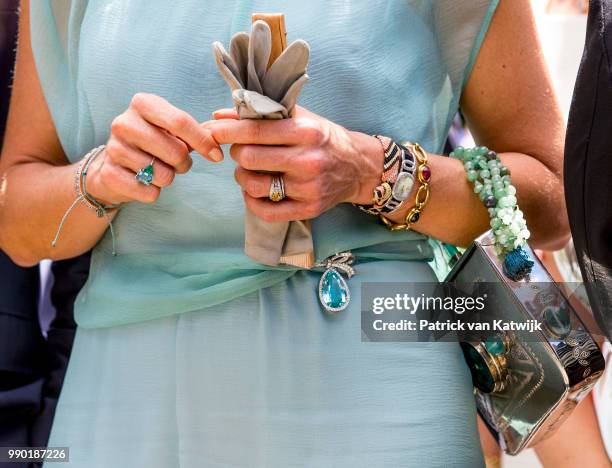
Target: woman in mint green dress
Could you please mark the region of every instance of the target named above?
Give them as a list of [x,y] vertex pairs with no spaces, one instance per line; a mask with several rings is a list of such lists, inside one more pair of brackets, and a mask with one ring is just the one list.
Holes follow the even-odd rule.
[[[488,215],[468,186],[461,164],[440,155],[452,118],[461,106],[478,141],[498,151],[511,172],[537,247],[561,246],[566,237],[560,175],[563,126],[537,46],[527,0],[446,0],[281,2],[272,0],[53,0],[24,2],[12,107],[2,160],[1,247],[22,265],[73,256],[94,247],[90,278],[75,303],[78,330],[49,445],[70,447],[70,467],[312,466],[482,466],[470,376],[457,343],[368,343],[360,341],[360,283],[377,281],[433,282],[434,239],[465,245],[488,227]],[[280,122],[209,121],[213,111],[231,105],[230,93],[216,70],[210,47],[215,39],[227,44],[232,33],[249,29],[251,12],[284,12],[290,41],[300,37],[311,44],[310,83],[303,89],[296,118]],[[353,296],[347,309],[332,317],[322,310],[316,293],[321,272],[259,265],[244,254],[244,201],[256,215],[268,220],[311,219],[317,261],[349,249],[356,257],[356,275],[348,281]],[[368,203],[382,171],[382,149],[374,134],[419,142],[428,152],[432,172],[431,199],[411,231],[392,232],[350,203]],[[92,148],[107,144],[88,171],[87,189],[98,201],[121,205],[111,213],[118,256],[114,256],[108,221],[79,204],[66,221],[55,248],[50,246],[60,219],[75,198],[73,182],[79,162]],[[283,171],[289,201],[269,203],[264,170],[285,157],[293,163]],[[153,185],[138,184],[133,175],[155,157]]]

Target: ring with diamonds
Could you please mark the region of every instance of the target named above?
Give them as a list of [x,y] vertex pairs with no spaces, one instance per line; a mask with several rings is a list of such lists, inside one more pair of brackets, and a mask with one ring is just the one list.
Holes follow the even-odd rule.
[[154,174],[154,168],[155,158],[153,158],[150,163],[150,164],[145,167],[140,169],[136,174],[135,177],[138,182],[146,186],[152,185]]
[[269,199],[273,202],[278,202],[282,201],[285,197],[285,190],[283,178],[280,174],[272,175],[272,179],[269,192]]

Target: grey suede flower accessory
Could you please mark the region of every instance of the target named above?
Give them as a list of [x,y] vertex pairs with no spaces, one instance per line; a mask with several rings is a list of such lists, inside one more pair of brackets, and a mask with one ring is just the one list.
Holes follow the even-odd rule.
[[[282,119],[291,117],[295,108],[298,96],[308,79],[306,72],[309,59],[309,47],[307,43],[298,39],[279,54],[275,60],[271,58],[273,46],[272,35],[269,25],[264,21],[258,20],[253,23],[251,33],[239,32],[232,37],[228,53],[220,42],[213,43],[213,52],[218,69],[232,91],[232,98],[240,119]],[[309,221],[275,222],[265,222],[247,209],[245,216],[245,253],[257,262],[273,266],[285,264],[306,268],[312,267],[314,263],[313,241]]]
[[291,116],[299,94],[308,79],[306,72],[309,58],[309,46],[304,40],[297,40],[284,50],[280,56],[268,67],[272,46],[271,32],[268,24],[260,20],[253,24],[251,34],[244,32],[237,33],[231,38],[229,54],[220,42],[213,43],[213,51],[218,69],[232,90],[232,97],[241,119],[282,119]]

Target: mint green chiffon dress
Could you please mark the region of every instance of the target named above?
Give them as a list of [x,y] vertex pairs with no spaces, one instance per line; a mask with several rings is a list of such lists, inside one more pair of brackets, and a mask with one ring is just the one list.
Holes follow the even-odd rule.
[[[244,256],[244,206],[230,157],[215,166],[194,153],[193,170],[176,178],[155,204],[130,203],[122,207],[115,221],[118,256],[112,257],[108,231],[93,251],[90,278],[76,300],[76,318],[79,326],[49,445],[70,447],[70,467],[365,467],[482,466],[470,376],[457,343],[369,343],[360,341],[360,283],[368,281],[437,281],[429,262],[436,244],[416,232],[391,233],[369,216],[348,205],[340,205],[312,221],[317,259],[350,249],[357,256],[356,275],[348,282],[353,296],[349,307],[334,318],[322,312],[316,293],[320,272],[262,266]],[[440,153],[463,89],[497,4],[496,0],[319,0],[297,1],[251,0],[32,0],[31,5],[31,37],[37,72],[63,148],[70,161],[76,161],[92,148],[107,141],[111,120],[125,110],[135,92],[157,93],[204,122],[215,109],[231,106],[231,95],[215,67],[210,45],[215,39],[227,44],[233,32],[249,29],[251,12],[285,12],[289,41],[302,37],[311,44],[310,78],[299,104],[352,130],[421,142],[427,150]]]

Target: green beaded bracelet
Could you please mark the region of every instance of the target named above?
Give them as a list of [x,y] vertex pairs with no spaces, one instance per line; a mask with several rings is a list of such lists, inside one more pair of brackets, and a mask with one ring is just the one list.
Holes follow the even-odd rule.
[[488,210],[497,254],[501,256],[505,256],[504,265],[506,272],[511,278],[518,279],[528,274],[531,269],[533,262],[523,248],[530,236],[523,213],[517,206],[516,189],[511,183],[510,170],[504,166],[496,153],[485,147],[467,148],[457,147],[449,156],[462,161],[466,171],[468,180],[474,184],[473,189]]

